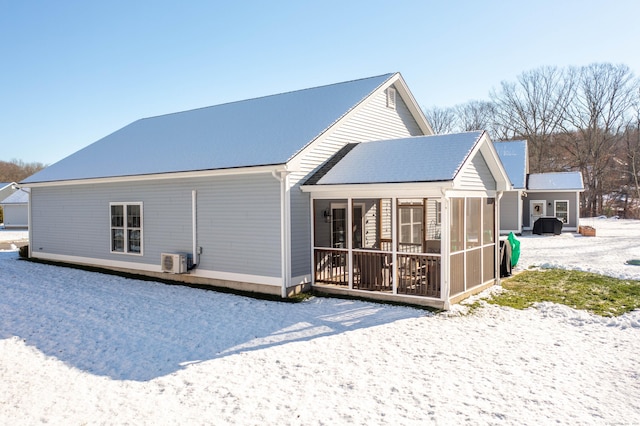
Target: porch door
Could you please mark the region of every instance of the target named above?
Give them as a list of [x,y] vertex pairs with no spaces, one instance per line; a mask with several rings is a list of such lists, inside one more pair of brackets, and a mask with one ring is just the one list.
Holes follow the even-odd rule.
[[331,240],[331,246],[334,248],[346,248],[347,243],[345,230],[347,226],[347,220],[346,207],[341,206],[337,207],[332,205],[331,212],[332,223]]
[[546,216],[546,200],[530,200],[530,226],[533,227],[535,221],[541,217]]

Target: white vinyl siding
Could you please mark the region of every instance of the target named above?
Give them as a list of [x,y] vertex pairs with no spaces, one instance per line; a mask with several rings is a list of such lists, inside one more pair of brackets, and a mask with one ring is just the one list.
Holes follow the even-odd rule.
[[[197,245],[203,249],[197,269],[270,277],[281,277],[280,236],[280,184],[270,173],[235,176],[226,176],[209,178],[169,179],[161,181],[93,184],[32,189],[32,215],[33,231],[32,251],[36,257],[38,252],[98,259],[142,263],[160,266],[161,252],[192,252],[192,190],[197,191]],[[115,201],[122,203],[144,203],[143,255],[130,257],[111,252],[109,204]]]
[[460,181],[460,189],[477,190],[496,190],[496,182],[485,160],[481,153],[477,153],[475,156],[460,173],[459,183]]
[[386,91],[382,91],[375,96],[348,120],[325,135],[317,142],[309,146],[300,152],[295,160],[296,165],[290,177],[291,191],[291,228],[292,277],[299,276],[311,273],[310,252],[311,242],[310,237],[311,233],[309,221],[310,213],[309,209],[310,203],[309,194],[301,191],[298,186],[315,170],[348,143],[372,141],[422,135],[423,133],[402,98],[396,90],[396,109],[387,108]]
[[500,231],[512,231],[516,232],[520,231],[519,228],[520,210],[518,205],[520,202],[519,192],[515,191],[508,191],[510,192],[505,192],[500,200]]

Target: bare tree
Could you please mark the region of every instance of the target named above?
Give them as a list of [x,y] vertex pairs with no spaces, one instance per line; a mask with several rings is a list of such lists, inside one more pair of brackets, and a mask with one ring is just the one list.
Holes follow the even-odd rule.
[[491,128],[494,121],[494,107],[493,102],[472,100],[464,104],[457,105],[455,109],[458,125],[458,130],[462,131],[483,130],[487,130]]
[[455,132],[457,126],[456,119],[456,114],[454,109],[450,107],[445,108],[441,108],[434,106],[424,109],[425,115],[435,134],[443,134]]
[[502,81],[500,91],[492,91],[490,95],[495,107],[495,126],[502,139],[516,139],[520,138],[528,140],[530,167],[531,172],[543,172],[552,171],[563,166],[552,161],[550,153],[554,151],[554,137],[562,130],[566,112],[574,97],[575,73],[573,69],[561,70],[555,67],[544,67],[521,73],[515,83]]
[[627,65],[593,64],[580,68],[578,82],[575,88],[575,97],[568,109],[566,118],[574,130],[564,146],[572,158],[574,164],[579,167],[585,180],[585,191],[583,195],[583,214],[595,216],[601,210],[607,173],[619,168],[614,165],[615,153],[623,131],[629,124],[629,114],[634,102],[638,84]]
[[41,163],[26,163],[21,160],[12,159],[10,162],[0,161],[0,182],[19,182],[29,176],[46,167]]

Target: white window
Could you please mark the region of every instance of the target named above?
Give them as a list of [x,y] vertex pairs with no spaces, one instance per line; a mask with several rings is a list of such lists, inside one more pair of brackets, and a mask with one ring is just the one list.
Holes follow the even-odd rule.
[[396,92],[395,88],[390,87],[386,89],[386,93],[387,107],[395,109],[396,107]]
[[111,252],[142,255],[142,236],[142,203],[110,203],[110,236]]
[[568,222],[568,204],[569,204],[567,200],[557,200],[555,201],[554,202],[555,217],[560,220],[564,223],[562,224],[567,224]]
[[421,252],[423,237],[423,218],[424,214],[422,205],[401,205],[399,208],[398,222],[399,242],[399,251]]

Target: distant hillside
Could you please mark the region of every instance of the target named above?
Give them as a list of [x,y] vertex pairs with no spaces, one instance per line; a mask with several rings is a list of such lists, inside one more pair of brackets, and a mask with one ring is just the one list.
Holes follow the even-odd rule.
[[46,165],[37,162],[31,163],[26,163],[21,160],[12,160],[8,162],[0,160],[0,182],[19,182],[22,180],[43,169]]

